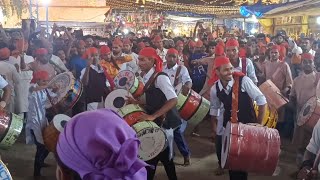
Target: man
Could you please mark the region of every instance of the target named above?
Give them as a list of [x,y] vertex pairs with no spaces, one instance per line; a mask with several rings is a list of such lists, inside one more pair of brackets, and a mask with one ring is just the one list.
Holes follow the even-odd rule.
[[9,84],[8,83],[1,75],[0,77],[0,89],[1,91],[0,96],[1,94],[0,99],[0,111],[3,111],[10,102],[11,95],[12,91]]
[[178,55],[178,64],[180,65],[184,65],[185,60],[186,56],[183,54],[184,44],[183,42],[179,40],[179,41],[176,42],[176,50],[177,50],[179,54]]
[[[290,102],[292,107],[296,110],[297,116],[306,102],[312,97],[316,96],[317,87],[320,77],[320,73],[314,71],[314,56],[308,53],[303,53],[301,56],[303,73],[293,80],[293,84],[290,95]],[[297,152],[297,163],[299,167],[302,159],[303,153],[311,137],[311,131],[306,131],[303,127],[295,125],[295,128],[293,138],[293,144],[295,145]]]
[[[223,124],[224,128],[229,120],[230,122],[231,116],[232,104],[234,100],[232,98],[232,90],[236,79],[235,78],[239,79],[239,100],[238,121],[244,123],[261,123],[265,114],[265,110],[267,102],[264,96],[255,84],[251,80],[251,79],[239,72],[235,73],[232,65],[229,59],[222,56],[215,59],[215,69],[219,79],[212,88],[211,91],[210,101],[211,101],[210,115],[212,116],[213,121],[217,121],[217,117],[220,116],[221,105],[223,104],[223,109],[225,109],[223,116],[224,117]],[[246,180],[248,175],[247,172],[242,172],[229,170],[229,174],[230,180]],[[259,108],[259,113],[257,118],[256,116],[253,107],[252,100],[256,101]],[[217,157],[221,157],[221,155]]]
[[131,41],[127,38],[123,40],[123,51],[125,55],[127,55],[131,56],[131,60],[132,59],[130,62],[126,63],[127,68],[125,69],[130,70],[135,73],[138,72],[139,69],[137,64],[138,62],[138,55],[136,53],[132,52],[132,49],[133,45]]
[[[136,104],[145,104],[146,110],[148,114],[142,115],[139,120],[153,121],[159,125],[163,124],[162,125],[165,131],[169,131],[178,127],[181,123],[181,118],[176,108],[177,100],[177,96],[172,85],[168,76],[163,73],[158,73],[162,70],[161,68],[162,62],[161,58],[157,55],[156,50],[148,47],[141,50],[139,54],[139,66],[141,70],[145,75],[143,77],[143,82],[148,86],[145,92],[146,98],[146,102],[138,101],[129,98],[129,100]],[[174,159],[169,157],[171,147],[167,147],[166,149],[162,151],[159,155],[152,159],[146,162],[155,167],[147,167],[148,176],[148,180],[153,180],[158,162],[161,161],[164,166],[169,180],[175,180],[177,179],[175,167],[173,160]]]
[[133,60],[131,55],[127,55],[122,52],[123,44],[123,43],[120,39],[116,38],[112,43],[112,51],[111,58],[116,61],[118,60],[118,61],[122,63],[118,63],[119,68],[120,72],[122,70],[126,70],[135,71],[134,73],[138,71],[138,67],[136,63],[131,63]]
[[86,60],[82,58],[85,52],[85,42],[81,40],[77,43],[76,49],[77,47],[77,51],[76,51],[74,56],[72,56],[69,63],[70,71],[72,71],[75,78],[78,79],[80,78],[81,71],[86,67]]
[[230,60],[234,68],[234,71],[241,72],[251,79],[256,85],[258,81],[256,76],[255,71],[253,64],[251,60],[247,58],[239,58],[239,44],[237,40],[232,38],[233,39],[229,39],[226,44],[226,55]]
[[[178,65],[178,57],[179,53],[176,49],[172,48],[170,48],[167,53],[166,57],[167,63],[163,71],[164,72],[169,76],[171,83],[174,87],[181,83],[183,84],[182,89],[182,94],[186,96],[187,96],[189,92],[192,87],[192,81],[186,67],[182,65]],[[174,135],[174,139],[179,150],[182,155],[183,155],[184,159],[184,165],[186,166],[190,165],[190,151],[184,137],[184,129],[185,131],[187,125],[187,121],[183,120],[182,121],[182,125],[176,129],[175,128]]]
[[264,76],[265,76],[265,71],[264,73],[266,63],[268,62],[267,59],[266,52],[267,54],[267,47],[263,45],[261,46],[260,46],[258,50],[258,54],[259,56],[257,61],[256,62],[252,62],[254,63],[256,68],[255,69],[258,81],[258,86],[262,84],[266,80]]
[[47,57],[49,61],[49,63],[53,65],[55,69],[55,71],[59,74],[65,72],[69,71],[68,70],[63,62],[58,56],[54,55],[53,54],[53,47],[52,45],[48,40],[44,39],[43,38],[42,43],[44,48],[47,49],[48,55],[47,53]]
[[6,109],[9,113],[10,112],[18,114],[15,111],[15,97],[18,91],[17,90],[18,86],[19,88],[20,81],[20,77],[15,66],[7,62],[10,56],[10,50],[7,48],[1,48],[0,51],[0,74],[8,83],[12,93],[11,94],[10,100],[6,107]]
[[165,66],[166,61],[166,57],[165,59],[168,49],[164,48],[164,47],[163,43],[162,38],[158,35],[154,37],[153,41],[154,45],[157,49],[156,48],[157,54],[162,60]]

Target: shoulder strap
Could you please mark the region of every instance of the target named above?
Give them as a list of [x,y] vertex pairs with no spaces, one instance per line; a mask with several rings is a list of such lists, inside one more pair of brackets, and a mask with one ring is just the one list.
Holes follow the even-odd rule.
[[177,86],[179,82],[179,78],[178,77],[181,71],[182,67],[180,66],[178,66],[178,69],[177,69],[174,81],[174,84],[173,84],[175,88]]
[[242,71],[246,76],[247,72],[247,62],[246,58],[241,58],[242,67]]
[[143,90],[144,92],[148,90],[150,87],[155,81],[158,76],[159,75],[163,73],[155,72],[154,72],[145,85]]
[[232,104],[231,121],[233,123],[237,123],[238,121],[238,113],[237,115],[239,108],[239,102],[238,104],[239,100],[239,92],[240,80],[239,76],[234,76],[234,82],[235,80],[232,90]]

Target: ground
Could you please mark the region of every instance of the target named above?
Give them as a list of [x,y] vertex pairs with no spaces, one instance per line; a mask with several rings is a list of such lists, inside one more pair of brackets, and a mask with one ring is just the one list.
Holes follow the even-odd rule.
[[[201,126],[201,134],[204,137],[187,137],[192,153],[192,165],[188,167],[185,167],[177,165],[176,170],[177,168],[178,179],[183,180],[213,180],[211,179],[220,180],[227,180],[228,178],[227,173],[223,176],[214,176],[214,169],[217,168],[217,159],[215,153],[214,143],[211,142],[209,138],[210,130],[210,126],[209,122],[204,122]],[[14,180],[32,180],[33,166],[33,160],[35,152],[35,146],[25,145],[24,134],[22,133],[19,139],[10,150],[2,150],[0,151],[2,159],[10,170]],[[251,174],[249,176],[249,180],[288,180],[292,179],[288,176],[296,170],[295,161],[295,156],[292,149],[293,149],[288,140],[282,140],[282,150],[279,163],[280,173],[278,176],[272,176],[268,177],[264,176],[259,176]],[[46,160],[51,166],[51,167],[43,169],[44,180],[55,180],[55,163],[52,153]],[[163,167],[159,164],[155,180],[166,180],[167,178]],[[175,162],[182,163],[183,159],[178,151],[176,149],[176,155]]]

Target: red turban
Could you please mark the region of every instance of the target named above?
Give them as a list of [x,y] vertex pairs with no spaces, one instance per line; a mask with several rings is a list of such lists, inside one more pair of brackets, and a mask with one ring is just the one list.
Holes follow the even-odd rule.
[[217,41],[217,45],[221,45],[221,46],[225,47],[225,44],[222,39],[220,39]]
[[158,35],[156,36],[155,36],[153,40],[156,42],[161,41],[162,41],[162,38]]
[[247,53],[245,48],[240,48],[239,51],[239,57],[242,58],[246,58],[246,55]]
[[273,45],[271,48],[271,50],[278,50],[280,52],[281,49],[279,45]]
[[215,48],[215,54],[216,56],[220,56],[224,55],[224,47],[221,45],[217,45]]
[[189,44],[189,48],[192,48],[196,46],[196,43],[194,41],[190,41]]
[[216,58],[215,57],[214,66],[215,69],[218,68],[223,65],[227,64],[231,63],[230,62],[229,58],[228,58],[224,56],[220,56]]
[[235,39],[231,38],[233,39],[229,39],[226,44],[226,47],[235,46],[235,47],[239,47],[239,42]]
[[123,42],[119,39],[117,38],[113,41],[112,46],[118,46],[122,47],[123,46]]
[[87,49],[85,53],[84,53],[82,57],[83,59],[87,59],[93,55],[93,54],[97,54],[98,52],[98,50],[96,48],[92,47],[91,47]]
[[7,48],[1,48],[0,51],[0,58],[1,60],[5,60],[9,58],[11,53],[9,49]]
[[196,43],[195,47],[196,47],[200,48],[203,47],[203,42],[200,40],[199,39]]
[[126,38],[124,39],[123,40],[123,44],[126,44],[131,45],[133,43],[129,40],[131,39]]
[[32,78],[31,83],[35,83],[39,80],[49,80],[49,73],[46,71],[35,71],[37,72],[33,73],[33,80]]
[[155,68],[156,72],[161,72],[163,67],[163,63],[161,58],[157,55],[157,53],[155,49],[150,47],[145,47],[147,48],[143,48],[139,53],[140,56],[142,56],[150,58],[154,58],[156,67]]
[[174,54],[178,55],[180,53],[174,48],[170,48],[169,50],[168,48],[167,54]]
[[305,53],[301,54],[301,59],[304,60],[312,60],[313,61],[314,60],[314,56],[312,54],[308,53]]
[[48,54],[48,50],[44,48],[40,48],[36,50],[36,55],[47,55]]
[[108,46],[104,45],[100,47],[100,54],[102,55],[106,54],[110,54],[111,52],[110,48]]
[[258,49],[259,53],[266,53],[267,49],[266,46],[262,46]]
[[182,45],[183,47],[184,43],[183,42],[179,40],[179,41],[176,42],[176,46],[181,46]]
[[139,48],[142,49],[146,47],[144,42],[139,42],[138,45]]

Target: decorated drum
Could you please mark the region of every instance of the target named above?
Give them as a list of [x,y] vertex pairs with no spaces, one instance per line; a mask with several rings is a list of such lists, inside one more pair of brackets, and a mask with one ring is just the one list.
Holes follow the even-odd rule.
[[128,124],[130,126],[131,126],[138,122],[137,118],[146,113],[145,112],[139,105],[134,104],[130,104],[121,108],[117,111],[118,113]]
[[151,121],[145,121],[134,124],[132,127],[135,130],[140,141],[139,149],[139,153],[138,154],[139,158],[145,161],[151,160],[155,157],[160,153],[161,153],[166,145],[166,135],[165,133],[158,125]]
[[19,136],[23,128],[23,119],[19,116],[15,114],[6,112],[4,111],[0,111],[0,148],[3,149],[7,149],[13,145],[15,143]]
[[127,93],[129,92],[123,89],[117,89],[109,93],[105,100],[105,108],[107,108],[111,109],[115,111],[118,111],[118,109],[124,107],[126,104],[127,106],[127,97],[134,97],[130,94],[132,93]]
[[192,121],[196,124],[200,122],[207,114],[209,112],[210,106],[210,102],[206,99],[202,97],[194,91],[190,90],[187,96],[186,96],[181,93],[182,89],[182,84],[178,84],[180,85],[176,86],[175,90],[178,96],[178,101],[177,106],[176,106],[178,110],[180,115],[183,119],[188,121]]
[[4,163],[0,160],[0,179],[3,180],[11,180],[13,179],[8,169]]
[[300,126],[304,125],[308,128],[312,130],[317,123],[320,118],[320,99],[316,98],[317,97],[313,97],[309,99],[300,111],[299,114],[297,122],[297,125]]
[[44,144],[49,151],[52,152],[56,152],[56,147],[60,133],[61,132],[62,132],[67,122],[71,119],[69,116],[63,114],[59,114],[55,116],[52,121],[43,131],[43,138]]
[[117,88],[120,89],[125,89],[129,91],[133,96],[134,97],[138,97],[142,95],[143,94],[144,84],[140,81],[139,80],[132,71],[126,70],[122,70],[124,71],[120,71],[116,77],[114,78],[114,82]]
[[[271,106],[268,105],[266,109],[266,112],[264,117],[263,118],[262,125],[265,126],[269,127],[270,128],[275,128],[277,124],[278,118],[278,114],[276,109],[271,107]],[[254,108],[257,118],[259,113],[259,108],[256,104],[255,102],[254,104]]]
[[227,169],[237,171],[242,171],[251,173],[255,173],[263,175],[272,175],[274,172],[278,163],[280,152],[280,137],[278,132],[276,129],[270,128],[257,124],[250,124],[234,123],[228,122],[225,129],[222,142],[221,166]]
[[286,97],[282,95],[280,91],[276,86],[271,80],[267,80],[267,81],[260,85],[259,88],[266,98],[269,105],[277,110],[289,102],[289,101]]
[[65,72],[67,73],[62,73],[58,75],[51,80],[49,84],[49,86],[55,86],[59,88],[58,92],[54,93],[57,95],[55,97],[47,98],[46,107],[48,113],[52,115],[55,115],[59,113],[63,113],[67,111],[73,107],[79,99],[82,93],[83,89],[83,87],[80,81],[76,80],[73,76],[71,72]]

